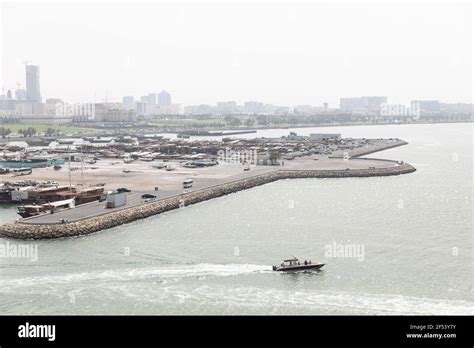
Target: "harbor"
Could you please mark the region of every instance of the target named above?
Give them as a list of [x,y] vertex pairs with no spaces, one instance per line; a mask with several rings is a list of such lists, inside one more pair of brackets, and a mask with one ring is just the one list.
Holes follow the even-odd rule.
[[[472,277],[474,180],[472,74],[472,5],[467,2],[378,2],[280,1],[222,2],[122,1],[116,4],[97,2],[34,2],[8,1],[1,5],[4,40],[0,119],[0,348],[10,346],[140,344],[198,345],[202,344],[307,345],[410,345],[438,343],[454,346],[472,343],[470,316],[474,314]],[[279,328],[299,335],[279,335]],[[176,329],[185,329],[186,335],[176,335]]]
[[[276,181],[127,223],[99,232],[58,239],[13,240],[5,236],[3,243],[38,245],[38,261],[3,258],[2,295],[5,313],[69,314],[119,314],[162,315],[193,314],[221,315],[227,313],[337,315],[346,313],[361,315],[376,313],[404,315],[416,313],[467,314],[472,303],[467,300],[471,287],[465,276],[469,269],[469,254],[462,246],[470,237],[472,196],[464,197],[473,188],[469,177],[471,133],[469,127],[456,125],[412,126],[393,128],[369,126],[339,130],[352,138],[398,136],[410,144],[367,155],[381,159],[404,160],[416,167],[417,171],[406,175],[375,177],[288,179]],[[326,264],[318,274],[283,274],[271,271],[271,267],[292,256]],[[325,257],[325,247],[333,242],[365,245],[365,260]],[[2,204],[2,221],[6,223],[17,216],[15,206]],[[322,166],[311,155],[285,161],[285,168],[300,159]],[[435,275],[424,272],[426,265],[437,264],[441,259],[441,265]],[[215,171],[232,165],[219,161],[219,165],[193,171]],[[63,228],[69,224],[47,224],[42,229]],[[73,185],[80,182],[80,169],[73,172]],[[72,290],[77,303],[72,307],[67,296]],[[153,166],[155,162],[134,161],[134,165]],[[452,246],[461,246],[457,257],[452,256]],[[428,246],[423,243],[434,235],[437,242]],[[398,307],[386,297],[395,293]],[[451,153],[458,151],[459,161],[451,161]],[[173,174],[182,169],[169,172],[159,169],[161,175]],[[452,139],[444,139],[445,133],[458,135]],[[85,170],[84,184],[92,181]],[[433,209],[433,199],[440,203],[439,209]],[[465,179],[459,188],[458,174]],[[194,179],[193,189],[197,189],[199,179]],[[458,284],[457,291],[450,291],[454,283]],[[296,285],[302,295],[293,294]],[[448,165],[439,158],[450,158]],[[239,173],[247,175],[240,164]],[[113,190],[124,186],[109,185]],[[17,179],[27,180],[31,175]],[[434,307],[427,310],[426,303]],[[151,180],[147,187],[153,189]]]
[[14,222],[0,225],[0,237],[24,239],[44,239],[76,236],[95,232],[232,193],[284,179],[309,178],[332,178],[388,176],[410,173],[417,170],[407,162],[360,157],[364,155],[407,144],[401,139],[341,139],[339,134],[319,135],[304,137],[291,133],[288,137],[277,139],[234,140],[223,149],[223,143],[210,141],[200,142],[201,153],[182,154],[184,148],[191,147],[189,142],[175,141],[180,145],[179,149],[168,153],[150,151],[164,140],[149,143],[147,147],[132,143],[131,149],[118,151],[116,143],[99,150],[81,146],[79,153],[74,153],[75,162],[71,154],[62,155],[71,158],[60,170],[50,166],[35,168],[28,180],[16,180],[15,176],[4,174],[10,180],[4,183],[1,192],[2,201],[8,203],[17,202],[20,217]]

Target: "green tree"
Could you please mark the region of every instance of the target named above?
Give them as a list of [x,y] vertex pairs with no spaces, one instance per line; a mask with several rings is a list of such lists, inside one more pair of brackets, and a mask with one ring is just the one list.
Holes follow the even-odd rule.
[[297,117],[289,117],[288,122],[289,124],[294,125],[298,124],[299,121]]
[[48,127],[45,133],[47,137],[48,136],[54,136],[56,134],[56,130],[53,128]]
[[233,118],[230,123],[231,126],[240,126],[241,124],[241,123],[240,119],[236,118]]
[[36,133],[37,132],[35,128],[31,127],[30,126],[27,130],[27,136],[30,137],[34,136]]
[[276,163],[277,161],[280,157],[280,153],[277,151],[271,151],[270,154],[269,159],[270,159],[272,163]]
[[269,123],[268,119],[266,115],[258,115],[257,118],[257,123],[260,125],[267,125]]
[[11,130],[8,128],[1,127],[0,130],[0,135],[3,139],[7,138],[5,137],[11,133]]
[[254,125],[255,124],[255,120],[251,118],[250,118],[246,120],[245,125],[248,127],[250,127]]

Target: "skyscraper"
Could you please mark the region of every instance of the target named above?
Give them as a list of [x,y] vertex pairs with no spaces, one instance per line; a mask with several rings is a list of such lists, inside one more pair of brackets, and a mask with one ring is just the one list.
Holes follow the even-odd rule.
[[162,92],[158,94],[158,105],[161,106],[170,106],[171,104],[171,94],[164,90]]
[[17,89],[15,92],[15,99],[24,101],[25,99],[26,101],[26,90],[22,89]]
[[27,101],[35,103],[40,103],[41,101],[40,87],[39,78],[39,66],[31,65],[26,65],[26,87]]
[[152,93],[148,95],[148,103],[150,106],[154,106],[157,105],[157,94],[153,93]]
[[128,109],[128,108],[132,108],[134,107],[134,103],[135,101],[133,96],[124,96],[122,99],[122,103],[124,107]]

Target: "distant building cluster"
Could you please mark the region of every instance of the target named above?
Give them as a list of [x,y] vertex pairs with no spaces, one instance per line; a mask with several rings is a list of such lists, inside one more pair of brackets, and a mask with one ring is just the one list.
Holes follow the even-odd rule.
[[256,114],[275,114],[279,112],[282,113],[288,113],[289,109],[288,107],[282,107],[255,101],[248,101],[241,105],[234,101],[226,101],[222,102],[218,102],[214,105],[203,104],[197,105],[192,105],[184,107],[184,113],[187,115],[212,115],[216,116],[221,115]]
[[356,115],[389,116],[413,116],[411,117],[428,116],[455,115],[472,115],[473,111],[473,103],[454,103],[456,104],[442,103],[437,100],[411,100],[410,105],[394,104],[387,104],[387,96],[363,96],[365,97],[347,98],[340,98],[340,107],[341,111],[350,113]]
[[226,115],[288,115],[292,114],[297,115],[312,115],[320,113],[334,113],[339,112],[339,109],[334,108],[332,109],[328,108],[328,104],[326,103],[321,107],[309,105],[300,105],[292,107],[286,106],[281,106],[255,101],[247,101],[240,105],[233,101],[228,101],[224,102],[218,102],[215,106],[206,104],[194,105],[184,107],[184,113],[187,115],[215,115],[213,116]]
[[165,90],[163,90],[159,93],[151,93],[145,96],[141,96],[139,100],[135,100],[134,96],[124,96],[122,99],[122,104],[124,109],[130,110],[134,110],[137,114],[137,116],[141,116],[145,118],[149,118],[153,116],[164,115],[182,114],[182,109],[181,105],[177,104],[172,104],[171,94]]
[[412,100],[410,105],[394,104],[389,104],[387,96],[368,96],[341,98],[339,107],[329,107],[327,102],[320,106],[308,105],[301,105],[291,106],[267,104],[259,101],[247,101],[242,104],[232,101],[226,101],[218,102],[214,105],[204,104],[184,106],[180,104],[174,104],[170,93],[164,90],[158,93],[150,93],[137,99],[133,96],[122,96],[122,102],[112,102],[69,104],[57,98],[48,98],[43,103],[40,87],[40,66],[25,64],[25,70],[26,89],[20,89],[20,83],[14,93],[9,89],[0,93],[0,121],[5,122],[5,119],[10,119],[14,122],[56,124],[76,122],[134,122],[138,120],[149,120],[157,118],[198,116],[208,116],[216,118],[236,115],[289,116],[313,116],[318,115],[326,119],[334,115],[349,117],[395,117],[468,116],[472,115],[473,103],[443,103],[437,100]]
[[383,96],[362,96],[364,97],[348,98],[340,98],[340,105],[341,111],[346,112],[356,113],[363,114],[371,114],[376,115],[380,114],[380,112],[382,105],[387,103],[387,97]]
[[26,89],[21,89],[19,84],[13,98],[10,88],[5,95],[3,90],[0,96],[0,111],[4,114],[43,114],[49,111],[42,102],[42,99],[40,91],[40,77],[39,66],[25,64],[26,76]]

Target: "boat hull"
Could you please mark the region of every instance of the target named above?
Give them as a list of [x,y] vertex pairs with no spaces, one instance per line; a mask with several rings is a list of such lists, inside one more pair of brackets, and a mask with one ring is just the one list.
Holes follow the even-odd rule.
[[22,218],[26,218],[34,216],[40,215],[40,213],[34,213],[22,212],[18,212],[18,213]]
[[279,267],[273,266],[273,271],[287,272],[303,271],[308,270],[318,270],[324,266],[326,264],[310,264],[306,265],[301,265],[289,266],[283,267]]

